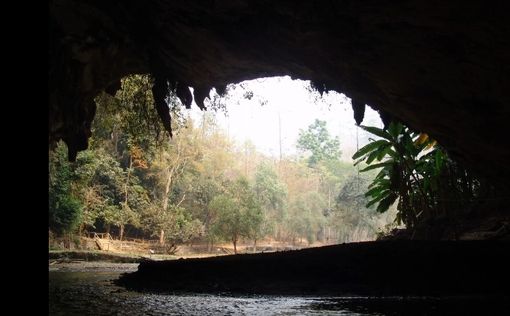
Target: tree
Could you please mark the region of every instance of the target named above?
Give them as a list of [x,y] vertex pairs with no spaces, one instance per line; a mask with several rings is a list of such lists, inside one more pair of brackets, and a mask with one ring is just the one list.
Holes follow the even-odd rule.
[[331,215],[331,224],[336,230],[338,234],[336,237],[337,242],[347,242],[363,240],[374,238],[377,235],[378,229],[382,229],[386,221],[386,217],[381,214],[377,213],[374,206],[367,208],[366,205],[370,200],[364,194],[374,175],[370,173],[351,174],[343,184],[335,200],[335,207]]
[[[330,215],[333,209],[333,204],[335,192],[339,190],[341,182],[344,178],[343,172],[345,169],[343,164],[340,160],[341,154],[339,141],[337,137],[332,138],[329,133],[326,126],[326,122],[316,119],[314,123],[308,127],[307,131],[301,131],[298,140],[298,149],[309,152],[308,165],[318,175],[319,179],[317,191],[324,196],[327,203],[323,211],[326,218]],[[328,220],[322,221],[324,226],[321,228],[323,242],[329,237],[330,226],[328,228]]]
[[74,171],[75,175],[75,185],[78,187],[77,192],[78,198],[82,201],[83,205],[81,220],[79,231],[80,235],[87,227],[95,228],[95,222],[100,216],[101,210],[105,208],[106,201],[101,194],[102,190],[102,186],[100,184],[93,181],[97,166],[98,159],[96,151],[92,150],[87,150],[77,154],[76,167]]
[[184,208],[178,206],[172,205],[168,208],[166,212],[161,212],[160,207],[156,205],[152,205],[152,207],[147,208],[142,221],[145,228],[150,231],[152,236],[160,236],[160,231],[165,231],[165,239],[170,242],[167,250],[175,250],[177,243],[182,243],[187,242],[204,235],[204,226],[199,220],[193,219],[189,211]]
[[[98,106],[98,119],[94,121],[94,132],[100,137],[99,146],[107,148],[120,160],[121,164],[126,170],[124,185],[124,199],[115,221],[120,224],[120,234],[122,239],[124,225],[120,222],[136,220],[136,212],[133,214],[133,206],[129,204],[132,181],[137,182],[135,171],[142,169],[148,170],[151,162],[159,163],[162,158],[165,165],[160,168],[164,171],[159,175],[163,178],[163,190],[159,190],[162,205],[161,212],[166,212],[169,206],[170,193],[176,174],[180,172],[186,159],[181,159],[182,147],[182,137],[177,137],[179,143],[172,140],[168,141],[163,132],[164,128],[155,107],[152,89],[154,83],[152,77],[145,75],[132,75],[121,80],[121,88],[114,97],[103,94],[96,99]],[[185,120],[179,110],[177,98],[174,92],[170,91],[167,100],[169,107],[168,111],[172,113],[172,122],[177,134],[184,129]],[[160,230],[160,243],[164,243],[164,230]],[[177,155],[172,155],[174,148],[177,148]]]
[[[197,148],[194,144],[194,136],[191,129],[181,129],[178,133],[166,146],[162,147],[153,163],[153,167],[151,171],[152,175],[157,178],[157,189],[161,202],[160,212],[164,213],[168,212],[169,208],[177,208],[184,201],[186,194],[191,188],[180,187],[179,196],[174,196],[173,192],[176,188],[176,184],[196,158],[197,152]],[[165,240],[165,229],[160,230],[160,244],[164,244]]]
[[[266,163],[263,163],[258,166],[255,176],[255,189],[256,197],[263,210],[263,219],[260,232],[254,235],[254,252],[256,249],[256,240],[270,233],[274,230],[278,230],[278,224],[282,224],[284,221],[284,210],[287,197],[287,190],[285,184],[280,181],[272,166]],[[280,235],[279,231],[277,231],[276,236]]]
[[50,153],[49,176],[49,225],[50,229],[60,235],[65,233],[69,233],[76,229],[79,225],[82,206],[80,202],[72,192],[73,169],[67,158],[67,149],[64,143],[59,142],[54,153]]
[[[355,165],[365,161],[367,166],[361,172],[381,168],[366,193],[371,199],[367,207],[377,204],[377,212],[384,212],[398,199],[396,219],[397,223],[403,222],[409,230],[414,230],[420,224],[438,217],[441,212],[443,217],[449,212],[463,211],[469,202],[483,194],[487,189],[476,177],[453,161],[441,147],[426,134],[416,132],[398,122],[391,122],[387,130],[374,127],[361,126],[367,131],[379,137],[360,149],[353,155],[353,159],[357,159]],[[454,205],[447,201],[455,201]]]
[[[140,214],[149,202],[146,190],[140,184],[138,177],[129,169],[124,171],[117,160],[107,152],[99,148],[93,151],[85,151],[79,154],[77,158],[75,173],[75,185],[78,189],[79,195],[84,204],[82,221],[80,230],[87,226],[95,227],[96,220],[101,219],[106,226],[107,233],[110,231],[110,224],[119,227],[119,240],[123,239],[125,225],[130,224],[138,227]],[[138,164],[135,154],[135,161],[131,163],[131,167]]]
[[223,239],[230,239],[234,247],[234,252],[237,253],[237,243],[242,234],[245,233],[245,229],[244,224],[241,219],[242,215],[239,207],[237,207],[235,200],[230,196],[223,194],[214,198],[211,202],[209,207],[217,213],[217,219],[214,223],[212,229],[215,235]]
[[326,122],[318,119],[316,119],[313,124],[310,125],[306,131],[301,130],[298,137],[297,146],[298,149],[304,152],[308,152],[310,156],[308,158],[308,164],[310,167],[314,167],[320,162],[326,160],[337,160],[341,157],[340,144],[338,137],[331,138],[326,126]]
[[231,186],[227,192],[216,197],[211,201],[210,208],[216,212],[217,216],[216,220],[213,225],[213,230],[218,237],[232,242],[234,247],[234,253],[237,253],[237,243],[241,237],[252,237],[258,233],[262,220],[262,215],[261,210],[250,187],[248,181],[243,177],[239,177]]
[[254,239],[260,235],[260,231],[263,219],[263,215],[260,207],[252,188],[247,179],[243,177],[239,177],[231,188],[231,194],[240,210],[241,218],[241,236]]
[[321,227],[323,226],[325,219],[322,210],[324,209],[325,203],[323,196],[316,192],[309,192],[300,196],[294,201],[291,204],[289,208],[290,217],[291,219],[289,223],[292,229],[292,239],[295,244],[295,237],[306,238],[309,245],[316,241]]

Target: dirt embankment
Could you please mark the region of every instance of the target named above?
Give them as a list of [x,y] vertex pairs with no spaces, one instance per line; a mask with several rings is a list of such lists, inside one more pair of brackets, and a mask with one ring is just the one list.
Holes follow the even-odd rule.
[[111,253],[95,251],[75,251],[49,251],[48,258],[51,264],[52,261],[61,262],[84,261],[100,261],[114,263],[140,263],[143,259],[142,257],[135,255],[131,255]]
[[497,241],[381,241],[348,244],[274,253],[226,256],[198,259],[188,259],[169,261],[142,261],[136,273],[125,274],[118,280],[119,284],[131,289],[158,292],[188,292],[305,295],[375,295],[379,296],[396,295],[502,295],[510,297],[509,285],[510,281],[510,243]]

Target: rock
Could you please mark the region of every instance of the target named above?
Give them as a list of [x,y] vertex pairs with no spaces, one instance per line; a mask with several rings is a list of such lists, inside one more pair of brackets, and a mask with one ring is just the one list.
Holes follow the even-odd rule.
[[[493,2],[482,1],[458,2],[408,0],[404,2],[304,0],[290,1],[252,0],[226,1],[97,1],[55,0],[50,2],[49,137],[50,145],[62,138],[68,145],[70,158],[74,159],[77,152],[86,148],[95,111],[94,97],[103,89],[112,94],[122,76],[135,73],[150,73],[178,88],[182,100],[188,105],[192,97],[187,88],[188,83],[197,90],[197,100],[206,96],[208,87],[223,87],[227,84],[260,77],[288,75],[293,78],[310,79],[321,91],[336,90],[356,100],[356,108],[361,110],[360,104],[368,104],[388,117],[395,117],[416,129],[427,133],[447,148],[450,154],[501,187],[501,195],[509,196],[510,154],[506,132],[501,132],[510,119],[510,28],[507,15],[509,4],[503,1]],[[160,112],[165,122],[169,122],[167,115]],[[361,120],[361,111],[357,111],[357,120]]]

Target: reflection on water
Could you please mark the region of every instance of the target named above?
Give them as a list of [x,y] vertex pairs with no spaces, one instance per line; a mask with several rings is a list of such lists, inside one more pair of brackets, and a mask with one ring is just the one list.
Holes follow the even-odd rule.
[[199,295],[175,295],[145,294],[127,291],[120,287],[113,285],[111,281],[119,276],[121,272],[49,272],[49,315],[56,315],[494,315],[510,311],[510,303],[502,297],[496,300],[480,299],[433,299],[416,298],[412,299],[394,298],[375,299],[371,298],[324,298],[257,296]]

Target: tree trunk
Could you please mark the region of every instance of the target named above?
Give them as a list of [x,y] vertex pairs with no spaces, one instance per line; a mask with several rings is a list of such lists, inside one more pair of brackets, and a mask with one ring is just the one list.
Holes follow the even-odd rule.
[[111,137],[113,142],[114,148],[115,158],[117,158],[119,157],[118,146],[118,134],[116,130],[114,129],[112,132]]
[[109,234],[110,232],[110,224],[107,224],[106,227],[106,233]]
[[237,246],[236,248],[237,244],[237,239],[233,238],[232,240],[234,248],[234,254],[237,254]]
[[119,240],[122,242],[124,233],[124,228],[125,228],[124,224],[120,224]]
[[[173,166],[171,169],[169,166],[168,171],[168,177],[165,186],[165,190],[163,198],[163,212],[167,213],[166,212],[168,208],[168,197],[170,190],[173,177],[174,170]],[[164,246],[165,241],[164,240],[164,231],[165,230],[161,229],[160,234],[160,244]]]
[[331,186],[328,185],[328,215],[331,210]]
[[70,245],[71,242],[70,233],[69,234],[65,234],[64,241],[64,246],[66,249],[70,249],[71,248]]
[[120,231],[119,235],[120,243],[120,248],[122,251],[123,243],[122,243],[124,232],[124,228],[125,228],[124,224],[120,224]]
[[130,157],[129,167],[128,170],[127,177],[125,185],[125,200],[124,202],[127,206],[128,198],[128,189],[131,172],[133,162],[132,155],[128,156]]
[[[133,158],[131,154],[129,155],[130,159],[128,171],[125,186],[125,198],[124,203],[127,210],[128,202],[128,191],[130,178],[133,161]],[[121,223],[120,226],[119,238],[121,242],[120,247],[122,250],[122,241],[124,233],[124,223]]]
[[254,240],[253,249],[254,254],[257,250],[257,238],[255,238]]
[[163,228],[160,232],[160,239],[159,241],[161,245],[164,245],[165,241],[164,238],[164,231]]

